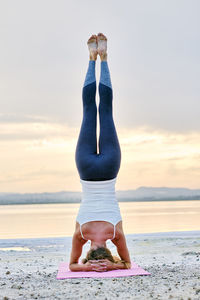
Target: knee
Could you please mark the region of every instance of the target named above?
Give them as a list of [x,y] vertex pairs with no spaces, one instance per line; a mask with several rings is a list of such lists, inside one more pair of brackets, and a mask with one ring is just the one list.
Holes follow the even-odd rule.
[[91,103],[95,103],[96,87],[96,83],[92,83],[88,85],[83,88],[82,93],[83,104],[86,105],[90,105]]
[[101,98],[101,96],[104,97],[111,99],[110,98],[112,99],[113,95],[112,89],[109,87],[101,83],[99,83],[99,94]]

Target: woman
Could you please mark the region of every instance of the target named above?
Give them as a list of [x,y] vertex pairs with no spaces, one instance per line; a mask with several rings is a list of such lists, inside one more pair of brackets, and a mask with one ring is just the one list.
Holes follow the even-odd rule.
[[[76,221],[76,226],[72,241],[72,247],[70,263],[70,271],[97,271],[101,272],[116,269],[122,269],[131,267],[130,259],[122,226],[122,221],[118,203],[115,196],[115,184],[117,175],[120,167],[121,155],[120,147],[112,115],[112,89],[109,71],[107,61],[107,39],[101,32],[97,35],[92,35],[88,41],[88,45],[90,57],[89,65],[84,84],[82,96],[83,100],[83,119],[76,150],[76,164],[79,172],[83,193],[82,200]],[[96,123],[97,109],[95,100],[96,88],[95,65],[98,54],[101,60],[101,70],[99,88],[100,103],[99,108],[100,131],[99,144],[99,153],[97,153]],[[77,263],[81,255],[83,246],[89,239],[91,242],[91,248],[88,252],[86,258],[82,260],[82,264]],[[118,253],[121,259],[112,256],[111,252],[106,246],[106,240],[110,239],[117,248]]]

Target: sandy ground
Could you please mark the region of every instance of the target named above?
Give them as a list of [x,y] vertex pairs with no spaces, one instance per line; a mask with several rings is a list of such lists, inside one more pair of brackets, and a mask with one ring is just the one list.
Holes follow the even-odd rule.
[[[71,245],[71,238],[42,239],[8,240],[0,240],[0,299],[78,299],[101,299],[105,300],[116,299],[136,299],[140,300],[145,299],[200,299],[200,232],[179,232],[175,233],[165,233],[153,234],[127,235],[127,242],[132,259],[153,275],[149,276],[137,276],[129,277],[97,279],[93,278],[77,279],[69,279],[60,281],[56,280],[57,268],[59,262],[69,260],[70,249]],[[114,253],[115,248],[109,241],[108,245]],[[89,242],[84,249],[84,254],[89,247]]]

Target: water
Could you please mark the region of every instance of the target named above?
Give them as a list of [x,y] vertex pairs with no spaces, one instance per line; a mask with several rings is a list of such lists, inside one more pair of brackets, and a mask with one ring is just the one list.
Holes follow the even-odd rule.
[[[79,206],[79,204],[36,204],[32,205],[10,205],[0,206],[0,239],[21,238],[32,238],[49,237],[72,236],[75,228],[75,221]],[[140,233],[162,232],[177,231],[185,231],[200,230],[200,201],[167,201],[163,202],[119,202],[123,221],[123,225],[125,234]]]

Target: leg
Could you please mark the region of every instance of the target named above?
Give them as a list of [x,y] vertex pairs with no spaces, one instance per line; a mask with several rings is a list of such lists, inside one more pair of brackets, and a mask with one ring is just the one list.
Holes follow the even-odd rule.
[[118,173],[120,167],[121,157],[121,152],[116,130],[115,128],[112,111],[112,87],[111,83],[109,70],[107,62],[107,55],[102,51],[101,71],[99,87],[100,103],[99,108],[100,126],[99,150],[101,158],[101,166],[102,170],[101,173],[105,179],[111,179],[116,177]]
[[[90,59],[88,69],[86,76],[82,93],[83,109],[83,118],[79,136],[76,148],[75,158],[78,171],[81,179],[86,180],[91,177],[91,172],[92,160],[96,157],[97,151],[96,128],[96,123],[97,109],[95,100],[96,90],[95,66],[95,60],[92,60],[91,53],[90,54]],[[88,42],[93,38],[91,37]]]

